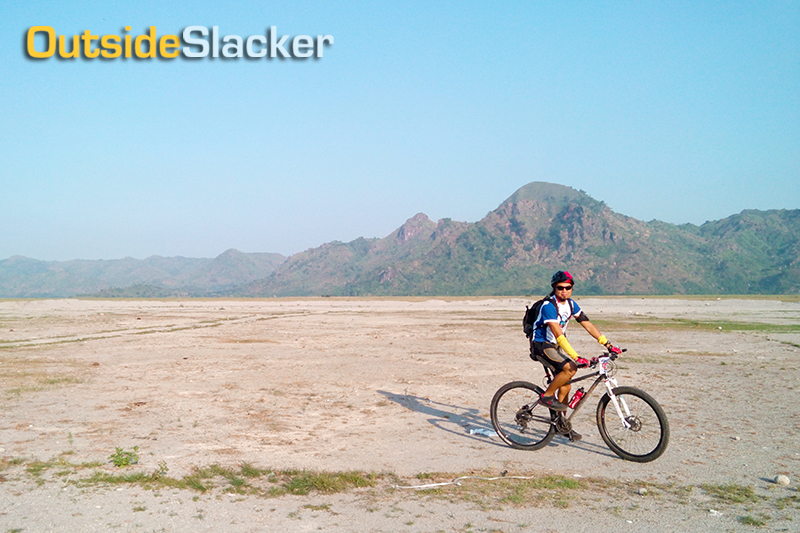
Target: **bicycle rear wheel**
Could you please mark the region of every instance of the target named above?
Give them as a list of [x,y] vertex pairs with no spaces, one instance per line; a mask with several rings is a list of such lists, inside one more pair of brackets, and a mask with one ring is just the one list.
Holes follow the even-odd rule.
[[[660,405],[648,394],[634,387],[618,387],[613,390],[630,428],[624,425],[608,394],[602,397],[597,408],[597,423],[602,438],[609,448],[623,459],[638,462],[650,462],[661,456],[666,449],[669,439],[669,428],[666,416]],[[623,403],[627,406],[629,413],[624,413]]]
[[555,434],[555,427],[552,422],[558,414],[539,404],[538,400],[543,392],[541,388],[528,382],[518,381],[506,384],[497,391],[492,400],[490,410],[491,420],[494,428],[502,440],[510,446],[517,449],[536,450],[545,446],[552,440]]

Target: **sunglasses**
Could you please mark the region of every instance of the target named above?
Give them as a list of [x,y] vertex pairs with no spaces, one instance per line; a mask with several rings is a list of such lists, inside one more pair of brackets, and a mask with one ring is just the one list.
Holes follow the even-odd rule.
[[573,286],[571,285],[568,285],[564,286],[555,286],[555,290],[572,290]]

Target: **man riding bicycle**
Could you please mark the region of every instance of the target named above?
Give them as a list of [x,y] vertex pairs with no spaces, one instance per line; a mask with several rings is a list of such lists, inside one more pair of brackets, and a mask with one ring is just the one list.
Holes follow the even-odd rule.
[[[621,353],[620,349],[612,345],[589,320],[587,316],[571,297],[574,280],[568,271],[557,271],[551,279],[552,291],[542,304],[533,325],[534,332],[531,338],[531,358],[538,356],[545,359],[554,367],[556,374],[552,382],[539,400],[541,404],[553,410],[562,412],[567,410],[567,403],[570,387],[567,383],[573,378],[578,368],[588,366],[590,362],[579,356],[571,346],[566,337],[566,331],[569,320],[573,318],[591,335],[613,353]],[[570,429],[566,436],[573,442],[580,440],[582,435]]]

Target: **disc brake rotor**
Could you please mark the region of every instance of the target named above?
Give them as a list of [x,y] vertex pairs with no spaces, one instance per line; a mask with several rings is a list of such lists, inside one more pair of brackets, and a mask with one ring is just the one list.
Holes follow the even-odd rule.
[[642,426],[641,422],[638,417],[634,416],[630,416],[626,418],[626,422],[630,425],[630,430],[633,431],[640,431]]

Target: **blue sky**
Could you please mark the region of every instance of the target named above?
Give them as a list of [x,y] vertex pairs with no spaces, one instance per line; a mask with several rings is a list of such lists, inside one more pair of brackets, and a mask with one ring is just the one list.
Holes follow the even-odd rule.
[[[800,209],[800,1],[748,2],[308,2],[43,1],[0,3],[0,229],[0,259],[16,255],[51,260],[162,256],[213,257],[227,249],[290,254],[330,241],[385,236],[415,214],[475,222],[529,181],[550,181],[581,189],[620,213],[645,220],[700,224],[749,209]],[[92,34],[139,35],[156,25],[158,35],[178,34],[188,25],[218,26],[221,35],[264,35],[271,25],[282,35],[333,35],[334,41],[317,60],[182,59],[166,60],[34,60],[25,55],[25,36],[30,26],[52,26],[58,35]]]

